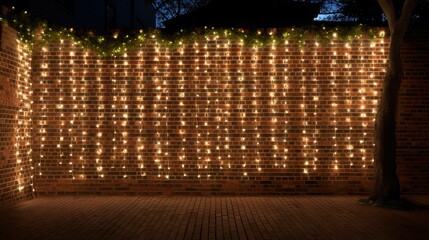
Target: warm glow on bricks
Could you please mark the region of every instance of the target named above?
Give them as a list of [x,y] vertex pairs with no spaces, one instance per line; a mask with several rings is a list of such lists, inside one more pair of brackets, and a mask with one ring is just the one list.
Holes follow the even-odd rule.
[[[156,34],[130,50],[118,50],[116,56],[101,56],[63,35],[48,41],[46,45],[30,48],[16,39],[13,31],[4,26],[2,30],[2,48],[10,50],[0,52],[2,66],[0,92],[2,142],[2,157],[0,164],[5,173],[3,193],[10,199],[28,198],[35,190],[47,193],[196,193],[362,193],[371,188],[373,172],[373,131],[389,44],[382,32],[376,39],[360,35],[345,39],[339,34],[328,34],[331,38],[327,43],[316,37],[303,40],[272,38],[267,34],[265,43],[230,37],[229,31],[203,35],[198,38],[180,40],[180,44],[168,43]],[[426,81],[421,81],[426,75],[421,72],[421,54],[408,44],[404,52],[406,77],[400,99],[402,107],[398,111],[398,171],[411,176],[425,172],[424,164],[425,129],[420,120],[423,116]],[[412,192],[419,192],[425,185],[403,177],[404,186]],[[404,160],[412,160],[414,165],[405,165]]]
[[[18,121],[15,142],[18,176],[21,168],[23,147],[30,136],[21,130],[31,125],[35,133],[32,145],[35,154],[27,153],[34,161],[35,177],[43,189],[50,185],[49,178],[86,188],[96,181],[100,183],[115,181],[127,184],[156,182],[189,183],[210,181],[208,187],[217,192],[218,181],[284,181],[334,177],[339,178],[351,173],[368,174],[372,171],[372,132],[386,56],[383,50],[388,46],[379,39],[362,38],[348,41],[332,38],[328,44],[309,39],[299,43],[293,40],[283,41],[270,41],[266,46],[256,43],[247,45],[241,40],[234,40],[210,35],[198,40],[182,43],[176,47],[168,47],[156,37],[136,49],[114,57],[101,57],[68,39],[52,41],[36,51],[32,69],[34,97],[34,103],[27,107],[33,110],[35,122]],[[24,100],[30,96],[22,90],[29,84],[26,76],[17,87],[17,94]],[[19,184],[18,188],[25,188],[25,184]]]
[[[59,170],[68,171],[71,179],[100,178],[116,178],[203,179],[240,176],[245,179],[263,174],[293,174],[300,172],[305,175],[318,174],[318,169],[328,169],[334,173],[342,172],[346,168],[368,168],[372,138],[371,129],[375,112],[385,55],[379,56],[383,45],[364,38],[346,42],[333,37],[330,44],[324,46],[315,40],[306,40],[300,47],[292,41],[279,42],[273,41],[264,48],[257,45],[246,46],[240,41],[233,41],[215,37],[207,37],[200,41],[180,45],[177,49],[169,49],[154,40],[152,44],[143,46],[138,50],[115,57],[101,58],[76,46],[67,40],[51,44],[42,50],[39,70],[40,80],[35,86],[38,91],[37,112],[41,117],[36,127],[40,135],[37,148],[40,171],[52,172],[46,165],[56,158]],[[368,48],[372,51],[368,59],[359,58]],[[51,152],[52,141],[55,141],[57,158]],[[56,128],[55,134],[47,136],[46,129]],[[46,122],[45,116],[53,117],[56,121]],[[58,64],[59,68],[47,69],[52,64]],[[55,47],[60,50],[54,52],[48,50]]]

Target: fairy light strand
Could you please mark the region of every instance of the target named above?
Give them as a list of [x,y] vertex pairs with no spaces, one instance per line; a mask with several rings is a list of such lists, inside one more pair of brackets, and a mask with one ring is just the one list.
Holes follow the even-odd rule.
[[42,162],[44,162],[45,154],[46,135],[47,119],[47,105],[46,101],[49,94],[47,84],[48,70],[49,65],[47,61],[47,54],[48,50],[46,47],[42,47],[42,59],[41,70],[42,68],[40,86],[41,84],[41,94],[39,99],[41,107],[41,115],[39,119],[40,128],[39,132],[40,136],[39,159],[37,164],[38,174],[40,176],[42,176]]
[[303,146],[303,151],[304,165],[303,172],[304,174],[308,174],[309,161],[309,153],[308,146],[309,148],[308,127],[307,101],[306,97],[307,93],[306,85],[307,87],[306,71],[304,67],[305,65],[305,57],[304,59],[305,54],[304,50],[300,50],[301,55],[300,62],[301,70],[300,89],[302,96],[302,102],[301,107],[303,115],[303,128],[302,132]]
[[127,70],[128,62],[128,55],[125,53],[122,58],[123,58],[122,62],[121,71],[123,71],[123,76],[119,76],[122,84],[119,85],[121,86],[120,93],[120,102],[122,107],[121,114],[122,112],[121,121],[121,141],[122,145],[121,150],[121,166],[123,178],[127,178],[128,176],[127,171],[127,167],[126,167],[128,159],[128,141],[129,143],[128,134],[128,118],[129,116],[128,93],[127,89],[128,85],[128,80],[127,82],[128,74]]
[[289,74],[289,70],[288,66],[290,58],[289,55],[289,42],[285,40],[284,45],[285,49],[284,50],[284,54],[285,56],[283,60],[284,67],[283,72],[284,79],[283,80],[283,103],[282,103],[284,107],[284,125],[283,136],[284,134],[283,141],[283,149],[282,164],[285,169],[288,165],[289,153],[288,143],[289,125],[288,117],[289,117],[289,92],[289,81],[290,83]]
[[87,141],[86,137],[87,133],[87,127],[85,119],[86,120],[87,119],[86,112],[87,107],[86,100],[88,94],[87,93],[87,76],[88,62],[88,53],[86,50],[84,53],[83,60],[84,68],[80,84],[81,88],[80,89],[81,96],[80,98],[81,104],[81,108],[79,116],[80,120],[79,126],[80,130],[79,131],[81,135],[80,148],[81,153],[79,157],[80,167],[80,173],[81,171],[80,178],[86,178],[85,167],[87,164],[86,159]]
[[[74,151],[77,141],[77,137],[76,133],[80,134],[74,131],[75,126],[76,116],[77,115],[79,111],[78,106],[77,96],[76,76],[75,68],[76,70],[75,63],[75,55],[74,51],[70,51],[70,56],[69,65],[71,66],[70,73],[70,80],[72,88],[72,91],[71,96],[73,101],[72,102],[71,120],[69,121],[68,130],[68,139],[70,139],[69,144],[69,157],[67,160],[67,165],[69,165],[69,169],[68,172],[72,179],[75,179],[74,166],[74,157],[75,151]],[[73,48],[75,44],[73,43],[72,42],[71,46],[67,46],[69,47],[73,49]]]
[[[31,80],[31,73],[32,69],[31,66],[32,58],[30,53],[29,55],[29,47],[27,44],[23,44],[19,42],[23,57],[23,63],[22,61],[23,69],[23,96],[22,94],[23,104],[24,131],[24,135],[22,139],[25,147],[25,159],[29,162],[19,169],[23,172],[23,180],[25,185],[21,187],[23,191],[28,184],[29,190],[23,192],[31,192],[32,195],[35,191],[34,186],[34,177],[33,154],[32,134],[33,126],[33,84]],[[26,179],[29,173],[29,180]]]
[[204,164],[205,174],[208,180],[211,176],[211,152],[210,129],[211,125],[209,125],[210,117],[210,104],[211,94],[210,90],[211,80],[210,76],[208,73],[208,69],[210,65],[209,61],[209,57],[208,46],[210,39],[206,37],[204,48],[204,62],[201,61],[201,70],[206,80],[204,84],[204,97],[205,95],[204,104],[204,123],[203,130],[204,128],[204,135],[205,155]]
[[[221,151],[222,134],[221,129],[222,116],[221,99],[222,101],[223,97],[221,94],[223,89],[220,85],[221,83],[219,77],[215,77],[215,101],[214,105],[217,107],[215,109],[216,113],[215,117],[216,125],[216,130],[214,130],[216,134],[216,166],[217,170],[222,170],[223,168],[223,161]],[[224,48],[223,47],[222,41],[215,41],[216,45],[215,56],[216,67],[218,68],[221,61],[221,57],[220,53],[224,50],[220,50]]]
[[118,143],[117,145],[118,140],[117,125],[118,118],[117,114],[119,113],[118,109],[118,105],[119,99],[118,99],[117,78],[117,64],[116,57],[117,56],[113,57],[113,75],[111,79],[112,92],[112,96],[113,100],[111,108],[112,110],[112,115],[113,129],[111,157],[110,169],[113,170],[117,165],[117,149]]
[[277,94],[276,73],[275,60],[276,60],[275,51],[276,48],[273,42],[270,47],[269,54],[269,58],[270,72],[269,76],[270,80],[270,88],[269,86],[270,91],[269,95],[270,103],[270,114],[271,118],[270,121],[271,125],[270,127],[271,137],[270,142],[272,147],[271,152],[272,150],[272,158],[274,162],[273,166],[277,167],[279,166],[278,159],[278,136],[277,138],[278,132],[278,117],[277,119],[278,111],[277,107],[278,103]]
[[59,95],[57,107],[59,110],[59,117],[60,127],[58,128],[59,134],[58,132],[59,140],[57,143],[57,148],[59,156],[58,157],[58,162],[60,166],[63,165],[64,157],[64,152],[63,147],[65,144],[63,133],[66,119],[64,117],[64,111],[63,98],[64,98],[63,94],[64,90],[62,80],[64,74],[63,70],[63,66],[64,62],[62,53],[64,48],[64,40],[60,40],[60,46],[59,51],[60,49],[59,60],[59,75],[57,81],[57,85],[59,89]]
[[315,70],[313,73],[313,82],[314,84],[312,90],[312,97],[314,108],[313,117],[314,119],[313,123],[314,127],[313,134],[313,170],[317,169],[318,158],[319,152],[318,146],[319,130],[318,122],[319,116],[318,117],[319,105],[319,87],[318,74],[319,58],[318,53],[319,55],[319,44],[316,40],[315,45],[313,64],[314,68],[315,66]]
[[154,159],[157,169],[157,175],[159,179],[162,174],[162,160],[161,162],[163,152],[162,147],[162,139],[160,131],[162,130],[161,124],[162,116],[162,110],[159,109],[163,106],[161,105],[162,99],[162,93],[163,91],[161,87],[162,83],[159,77],[160,69],[159,71],[158,65],[160,62],[160,47],[158,42],[156,42],[154,48],[155,46],[155,55],[154,60],[156,64],[154,67],[155,75],[154,79],[154,83],[156,90],[155,102],[154,106],[155,122],[155,140],[156,138],[155,145],[155,151],[156,151]]
[[240,119],[240,146],[241,164],[243,173],[243,177],[247,177],[248,174],[247,169],[247,164],[246,135],[247,137],[246,130],[246,118],[245,95],[245,90],[246,90],[245,86],[243,56],[243,42],[240,42],[240,46],[238,54],[238,80],[240,96],[238,109],[239,109]]
[[188,107],[185,103],[186,96],[187,96],[185,91],[186,87],[185,82],[186,84],[184,73],[184,65],[183,61],[185,60],[184,56],[185,48],[183,45],[179,49],[179,56],[180,54],[179,63],[179,94],[180,122],[179,126],[180,144],[180,148],[179,159],[180,165],[182,172],[183,177],[187,177],[187,170],[186,172],[187,166],[187,147],[186,149],[187,143],[186,120],[187,118],[185,109]]
[[[225,85],[226,97],[224,114],[224,133],[225,137],[224,142],[224,151],[227,156],[227,169],[230,170],[231,168],[231,153],[230,151],[231,137],[229,128],[230,126],[229,118],[230,120],[231,102],[232,97],[231,90],[231,75],[230,70],[231,66],[227,61],[225,64],[225,68],[224,72],[226,76],[225,81]],[[225,58],[229,58],[231,54],[231,42],[227,41],[226,47]]]
[[354,119],[352,110],[353,98],[352,100],[353,90],[352,79],[351,65],[351,61],[350,48],[349,43],[346,43],[344,47],[345,49],[345,69],[347,69],[346,74],[347,83],[346,88],[346,97],[345,95],[346,103],[346,111],[347,109],[346,117],[346,121],[348,130],[345,141],[347,145],[349,165],[351,167],[355,164],[353,163],[354,155],[354,146],[352,142],[353,127],[353,123]]
[[103,70],[102,65],[100,60],[97,60],[96,63],[97,69],[98,69],[96,74],[97,78],[97,112],[96,110],[97,118],[96,128],[97,133],[96,140],[96,168],[98,179],[104,178],[103,167],[104,167],[103,162],[104,155],[103,154],[104,150],[103,143],[103,123],[105,107],[104,102],[104,85],[101,77]]
[[332,59],[330,63],[330,70],[331,68],[330,77],[331,77],[330,84],[332,95],[331,102],[332,100],[331,107],[332,114],[331,116],[332,120],[333,132],[332,138],[333,144],[332,154],[333,162],[333,167],[334,171],[339,169],[338,154],[338,124],[337,120],[338,108],[338,99],[337,90],[338,92],[337,79],[338,75],[337,70],[337,59],[336,61],[337,50],[336,46],[333,40],[331,40],[330,44],[333,55]]
[[[366,144],[365,139],[367,134],[366,130],[367,124],[366,118],[367,120],[367,95],[366,97],[367,89],[368,79],[365,75],[365,72],[363,68],[359,68],[360,86],[360,90],[359,88],[360,96],[360,117],[362,120],[361,127],[362,131],[361,132],[361,136],[359,140],[360,147],[361,163],[362,168],[366,168],[367,167],[366,162]],[[363,50],[361,41],[360,40],[358,49],[361,62],[360,63],[361,67],[363,63]]]
[[261,91],[261,87],[259,79],[259,73],[257,72],[258,68],[258,62],[259,58],[258,55],[259,49],[257,45],[252,46],[252,74],[253,82],[252,105],[254,117],[254,129],[255,133],[254,137],[254,141],[256,145],[255,148],[255,165],[258,172],[262,172],[262,168],[260,167],[261,161],[260,147],[261,141],[260,129],[261,121],[258,109],[260,104],[258,100],[262,94]]
[[199,77],[198,78],[200,68],[199,64],[199,51],[200,53],[199,47],[199,43],[195,42],[193,46],[194,50],[194,68],[195,66],[194,72],[193,81],[195,92],[195,114],[194,118],[195,126],[195,130],[196,134],[195,138],[196,150],[196,154],[197,160],[196,158],[197,168],[197,178],[201,178],[201,169],[203,165],[201,161],[202,157],[201,156],[201,132],[200,127],[201,129],[200,122],[201,118],[200,113],[200,103],[201,85]]
[[165,61],[164,65],[163,84],[162,82],[163,86],[164,104],[163,102],[164,110],[163,121],[165,124],[165,132],[163,135],[165,139],[163,140],[164,142],[165,147],[164,158],[166,162],[167,172],[166,170],[165,178],[169,180],[171,172],[170,157],[172,149],[171,148],[169,126],[171,120],[170,119],[169,107],[170,103],[170,93],[169,89],[170,87],[168,79],[169,79],[170,75],[169,70],[170,72],[170,63],[169,65],[170,59],[171,61],[170,54],[168,48],[165,48],[164,58],[163,60]]
[[[319,140],[325,137],[325,121],[329,121],[331,126],[326,134],[333,139],[329,161],[336,170],[344,168],[348,162],[350,167],[368,167],[368,132],[377,102],[377,89],[373,91],[372,87],[377,86],[379,65],[377,43],[370,47],[372,61],[369,67],[363,66],[368,60],[356,62],[353,55],[355,50],[363,52],[367,43],[360,47],[354,42],[341,42],[333,36],[330,57],[329,95],[325,95],[322,85],[324,70],[318,66],[324,53],[315,41],[306,42],[293,60],[286,51],[290,47],[288,41],[280,46],[275,43],[261,50],[256,44],[249,53],[240,41],[232,42],[211,37],[203,41],[196,42],[187,49],[182,45],[179,49],[180,57],[158,43],[155,46],[153,83],[145,87],[144,70],[131,71],[129,62],[134,60],[126,54],[122,57],[113,57],[113,73],[110,80],[112,97],[111,118],[114,133],[106,133],[104,100],[102,95],[107,92],[101,78],[102,72],[96,74],[95,83],[89,84],[90,73],[87,52],[81,52],[73,43],[61,44],[58,74],[52,82],[59,91],[55,95],[48,91],[48,66],[46,57],[42,55],[40,86],[42,90],[39,101],[41,114],[38,122],[40,134],[39,169],[45,152],[46,134],[48,114],[55,114],[59,126],[49,144],[58,146],[59,162],[72,178],[84,176],[91,173],[84,169],[94,161],[99,177],[104,176],[104,166],[123,168],[111,173],[121,172],[125,179],[131,171],[130,166],[138,166],[140,176],[146,175],[145,162],[151,163],[154,157],[159,176],[167,180],[178,171],[183,177],[194,174],[200,177],[217,176],[215,169],[244,176],[263,169],[288,166],[288,158],[302,160],[300,164],[291,166],[291,168],[301,168],[300,173],[310,173],[323,166],[318,160],[326,158],[324,144]],[[145,131],[149,117],[145,116],[146,109],[153,111],[155,118],[155,154],[148,156],[152,149],[152,144],[145,151]],[[17,152],[23,152],[26,136],[26,121],[22,121],[17,131]],[[92,123],[89,102],[97,104],[96,130],[88,130]],[[329,100],[331,110],[329,120],[324,120],[325,112],[322,108],[325,98]],[[18,94],[20,98],[24,98],[25,77],[21,76]],[[95,139],[97,154],[92,160],[89,156],[93,153],[88,139]],[[107,149],[112,147],[110,161],[105,159],[103,143]],[[218,65],[222,67],[220,75],[212,75],[211,68]],[[141,53],[137,60],[140,69],[145,67],[144,59]],[[89,95],[95,91],[98,95],[97,100],[91,101]],[[188,51],[195,51],[191,59],[183,55]],[[136,75],[141,77],[136,84],[129,81]],[[359,69],[359,78],[351,75],[355,68]],[[156,87],[145,98],[146,88]],[[189,149],[188,141],[195,142],[194,149]],[[288,142],[295,138],[302,140],[297,144]],[[138,129],[139,135],[131,135],[132,129]],[[102,60],[98,60],[96,66],[101,70]],[[265,103],[269,109],[258,111]],[[339,90],[339,80],[346,80]],[[90,91],[89,86],[98,86],[96,90]],[[177,71],[177,83],[172,80]],[[298,122],[301,129],[291,125]],[[300,152],[294,150],[295,146],[302,148]],[[292,68],[294,61],[299,72]],[[95,138],[89,137],[91,133],[97,133]],[[103,136],[112,140],[103,142]],[[309,61],[315,69],[310,71]],[[279,173],[284,171],[279,169],[272,172]],[[135,158],[130,152],[137,153]],[[316,47],[307,47],[314,43]],[[226,58],[234,61],[222,61]],[[135,90],[129,88],[137,85]]]
[[14,150],[15,150],[16,165],[17,183],[18,191],[21,192],[25,189],[25,180],[23,174],[23,169],[22,148],[22,140],[25,139],[23,135],[25,134],[25,127],[23,122],[25,121],[24,96],[24,92],[22,82],[25,77],[26,76],[22,73],[24,70],[23,62],[25,61],[23,50],[19,41],[17,42],[18,58],[18,71],[16,81],[16,93],[18,100],[18,110],[14,117],[17,124],[15,128]]
[[[140,176],[145,177],[146,173],[145,169],[146,169],[145,161],[146,157],[145,150],[145,144],[146,140],[145,133],[143,128],[145,119],[145,91],[146,87],[145,83],[144,74],[143,72],[139,72],[139,79],[138,84],[139,96],[137,96],[138,107],[139,119],[140,120],[138,124],[139,128],[139,132],[137,140],[138,148],[137,153],[138,151],[137,161],[138,159],[138,165]],[[144,60],[143,51],[140,50],[138,53],[138,69],[143,69],[144,64]]]

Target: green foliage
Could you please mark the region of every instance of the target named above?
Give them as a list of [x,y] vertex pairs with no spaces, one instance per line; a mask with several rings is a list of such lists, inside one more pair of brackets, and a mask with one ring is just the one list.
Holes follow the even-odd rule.
[[4,24],[8,25],[15,29],[19,33],[19,37],[21,41],[31,46],[36,42],[36,36],[38,37],[37,33],[42,29],[46,27],[46,23],[42,21],[34,19],[29,15],[26,11],[17,13],[11,8],[10,12],[0,18],[0,22]]
[[235,40],[246,46],[265,46],[276,43],[288,41],[304,46],[307,39],[316,39],[322,44],[330,43],[333,38],[351,41],[363,36],[367,36],[373,38],[377,36],[377,32],[362,25],[358,25],[353,27],[329,27],[311,26],[304,28],[247,30],[248,29],[216,29],[206,27],[202,29],[188,30],[181,30],[173,33],[163,30],[143,30],[136,32],[127,33],[115,32],[82,32],[70,29],[49,26],[44,22],[33,18],[27,13],[20,13],[15,15],[13,11],[0,19],[2,22],[17,30],[20,40],[25,43],[31,48],[45,45],[48,41],[64,39],[72,39],[84,48],[97,52],[100,56],[112,56],[121,55],[128,51],[136,48],[149,41],[155,40],[160,44],[167,47],[176,48],[181,45],[198,41],[211,40],[219,38]]

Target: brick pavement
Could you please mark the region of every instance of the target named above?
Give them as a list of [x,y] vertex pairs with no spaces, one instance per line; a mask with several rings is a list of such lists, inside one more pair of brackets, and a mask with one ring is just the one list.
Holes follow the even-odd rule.
[[[418,209],[407,211],[392,210],[360,205],[357,201],[360,196],[215,196],[211,197],[183,196],[65,196],[61,197],[43,197],[0,208],[0,240],[17,239],[147,239],[429,239],[429,209]],[[414,197],[414,200],[429,206],[429,196]]]

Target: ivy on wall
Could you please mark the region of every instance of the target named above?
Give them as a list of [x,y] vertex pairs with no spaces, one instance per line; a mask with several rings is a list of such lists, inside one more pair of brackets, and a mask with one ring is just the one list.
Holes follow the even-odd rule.
[[288,41],[292,41],[303,47],[306,39],[316,39],[322,43],[329,43],[331,39],[335,38],[351,41],[366,36],[372,38],[379,36],[383,37],[385,33],[362,25],[342,27],[309,26],[305,28],[275,29],[259,29],[254,30],[233,28],[229,29],[218,29],[206,27],[201,29],[183,30],[173,32],[161,29],[150,29],[130,32],[126,32],[118,30],[110,30],[101,32],[76,30],[72,28],[67,28],[55,26],[50,26],[44,21],[33,18],[28,12],[21,12],[17,13],[12,9],[7,14],[0,18],[1,23],[8,25],[17,30],[20,41],[28,44],[30,48],[42,46],[49,41],[63,39],[71,39],[83,47],[94,51],[103,56],[114,56],[121,55],[130,50],[134,49],[148,41],[155,40],[162,45],[170,47],[176,47],[191,42],[222,37],[228,39],[241,41],[245,45],[252,45],[265,46],[274,42]]

